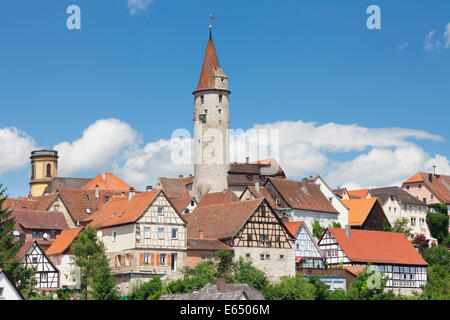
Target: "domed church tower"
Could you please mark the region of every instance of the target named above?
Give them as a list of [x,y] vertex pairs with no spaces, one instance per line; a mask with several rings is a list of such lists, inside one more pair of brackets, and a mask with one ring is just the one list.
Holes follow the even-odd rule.
[[194,179],[192,191],[192,195],[199,201],[205,194],[212,192],[219,192],[228,189],[227,176],[229,168],[229,101],[228,78],[221,68],[219,62],[212,38],[211,27],[210,25],[210,33],[199,81],[197,88],[193,93],[194,97],[194,142],[195,148]]

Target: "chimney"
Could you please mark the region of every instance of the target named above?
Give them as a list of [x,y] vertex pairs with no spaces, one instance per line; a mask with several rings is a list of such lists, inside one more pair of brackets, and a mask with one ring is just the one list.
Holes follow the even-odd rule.
[[216,287],[218,292],[226,292],[226,281],[223,279],[217,279],[216,282]]
[[147,192],[152,190],[153,188],[154,187],[150,185],[146,187],[146,190]]
[[99,187],[97,184],[95,187],[95,196],[98,200],[99,196]]
[[246,157],[246,162],[248,165],[249,161],[249,157]]
[[255,183],[255,187],[256,191],[258,194],[259,196],[260,194],[260,186],[259,181],[256,181]]
[[433,180],[433,174],[430,173],[429,176],[429,180],[432,184]]
[[348,238],[351,239],[351,229],[350,225],[345,225],[345,232]]
[[183,175],[179,175],[179,178],[183,178]]
[[135,195],[135,191],[134,187],[130,187],[128,198],[128,202],[129,200],[130,202]]
[[198,233],[198,237],[199,239],[203,239],[204,238],[204,234],[203,230],[199,230]]

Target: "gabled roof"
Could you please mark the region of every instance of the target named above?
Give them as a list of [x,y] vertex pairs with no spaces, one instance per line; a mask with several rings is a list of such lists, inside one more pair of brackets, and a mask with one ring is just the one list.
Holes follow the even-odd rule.
[[224,239],[233,237],[242,227],[263,201],[263,199],[248,201],[240,201],[224,204],[215,205],[206,207],[201,207],[197,206],[193,212],[183,216],[187,221],[188,225],[187,230],[187,237],[192,239],[197,237],[199,231],[203,231],[204,238],[213,239]]
[[346,193],[347,195],[348,193],[346,188],[337,188],[339,189],[334,189],[332,190],[338,197],[342,199]]
[[358,226],[362,225],[371,211],[377,201],[377,198],[372,198],[368,199],[359,199],[341,200],[349,209],[348,214],[348,224],[352,226]]
[[358,190],[347,190],[348,195],[349,193],[350,199],[364,199],[366,198],[369,191],[369,189],[362,189]]
[[190,238],[192,239],[187,239],[187,249],[190,250],[209,250],[213,251],[220,250],[227,250],[232,251],[233,249],[221,241],[216,239],[208,239]]
[[197,208],[200,207],[204,207],[214,205],[225,204],[233,202],[239,201],[239,199],[235,194],[234,192],[230,190],[226,190],[226,191],[210,193],[206,194],[201,200],[198,204]]
[[76,227],[78,228],[67,229],[62,231],[57,237],[50,247],[47,249],[46,253],[48,256],[62,254],[66,253],[69,250],[72,243],[75,239],[76,237],[83,228],[84,227]]
[[330,232],[349,259],[353,262],[399,264],[420,265],[425,266],[429,264],[424,260],[405,235],[401,233],[386,232],[351,229],[351,238],[348,238],[344,229],[336,228],[327,228]]
[[364,271],[364,267],[362,266],[343,266],[343,268],[355,276],[358,276],[358,274]]
[[68,225],[62,212],[45,211],[27,210],[14,210],[10,217],[15,218],[16,224],[18,224],[24,228],[29,229],[57,230],[67,229]]
[[188,196],[186,196],[182,198],[172,199],[170,200],[173,205],[175,209],[178,213],[183,213],[183,210],[189,205],[191,201],[194,201],[195,203],[195,198]]
[[221,69],[220,65],[212,38],[211,32],[210,30],[209,40],[208,40],[202,68],[199,80],[197,87],[195,91],[205,90],[210,89],[216,89],[215,80],[215,75],[219,76],[226,77],[225,73]]
[[417,206],[425,206],[427,205],[413,196],[406,191],[396,186],[391,187],[377,188],[371,189],[369,191],[372,197],[376,197],[384,204],[389,200],[392,195],[402,204],[407,204]]
[[146,210],[150,206],[153,201],[162,191],[157,189],[155,189],[148,192],[137,194],[129,201],[127,196],[114,197],[100,209],[90,218],[91,222],[89,225],[98,228],[102,228],[126,224],[135,222]]
[[264,186],[260,186],[258,191],[255,186],[247,186],[244,190],[240,197],[241,200],[246,200],[242,198],[246,190],[248,190],[256,199],[261,198],[265,198],[269,203],[274,210],[279,209],[279,207]]
[[446,204],[450,204],[450,175],[435,175],[431,173],[419,172],[404,182],[403,186],[408,183],[423,182],[426,188],[441,202]]
[[47,195],[32,197],[20,197],[16,199],[14,198],[7,198],[3,203],[2,208],[8,208],[11,210],[39,210],[43,211],[47,210],[56,198],[58,194],[51,194]]
[[85,185],[92,179],[88,178],[77,178],[57,177],[53,177],[50,182],[47,186],[44,191],[44,194],[51,194],[56,193],[58,189],[66,188],[75,189],[80,189]]
[[194,176],[188,176],[190,177],[178,178],[169,178],[159,177],[157,187],[163,190],[169,199],[178,199],[190,196],[189,195],[189,191],[187,186],[193,184]]
[[106,173],[102,172],[81,188],[84,190],[95,190],[98,185],[99,189],[116,190],[129,191],[131,186],[112,173]]
[[339,212],[335,209],[327,198],[323,194],[315,183],[305,179],[299,181],[284,179],[269,178],[266,184],[270,181],[275,188],[288,205],[292,208],[297,209],[330,213],[339,214]]
[[299,230],[303,224],[305,222],[301,221],[298,221],[294,222],[283,222],[286,227],[295,238]]

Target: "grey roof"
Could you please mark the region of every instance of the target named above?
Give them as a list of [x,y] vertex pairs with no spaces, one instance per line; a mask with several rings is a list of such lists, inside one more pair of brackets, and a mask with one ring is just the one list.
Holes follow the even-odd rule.
[[254,288],[246,284],[226,284],[226,292],[218,292],[215,284],[208,284],[197,292],[185,294],[163,295],[160,298],[160,300],[241,300],[243,297],[247,300],[265,300],[261,292]]
[[54,177],[44,190],[44,194],[51,194],[56,193],[58,189],[80,189],[85,185],[93,179],[89,178],[72,178],[58,177]]
[[369,189],[370,196],[378,198],[384,205],[388,200],[392,195],[402,204],[414,205],[419,206],[425,206],[426,204],[416,198],[404,190],[399,187],[394,186],[392,187],[388,187]]

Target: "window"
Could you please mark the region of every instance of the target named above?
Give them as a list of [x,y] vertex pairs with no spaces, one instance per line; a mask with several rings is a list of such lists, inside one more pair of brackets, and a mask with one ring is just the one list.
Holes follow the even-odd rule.
[[122,212],[119,216],[119,218],[123,216],[125,212]]
[[189,213],[190,212],[189,209],[185,209],[184,213]]
[[43,238],[43,232],[41,231],[39,231],[38,238]]
[[160,254],[160,265],[165,265],[166,263],[166,254]]
[[264,254],[260,254],[260,260],[265,260],[264,257],[265,259],[265,255]]
[[266,216],[266,208],[263,204],[263,206],[261,206],[261,216],[264,217]]
[[200,114],[199,116],[199,120],[203,123],[206,123],[206,114]]
[[221,114],[221,109],[218,109],[218,113]]
[[150,237],[150,228],[148,227],[144,227],[144,237],[145,239],[149,239]]
[[328,199],[331,204],[332,204],[333,200],[332,196],[331,198],[330,196]]
[[158,228],[158,237],[159,239],[163,239],[164,237],[164,228]]
[[219,95],[219,103],[222,103],[222,95]]
[[117,233],[118,232],[114,231],[112,233],[112,242],[115,242],[117,237]]
[[56,239],[56,232],[55,231],[51,231],[50,234],[50,238],[52,239]]
[[200,98],[201,100],[201,104],[204,104],[204,98],[203,94]]
[[49,164],[47,164],[46,169],[46,175],[47,177],[51,177],[51,165]]
[[91,214],[91,210],[88,208],[86,208],[86,212],[87,214]]
[[284,255],[280,255],[280,260],[284,260]]
[[423,198],[423,203],[427,204],[425,203],[427,203],[427,199],[425,198]]
[[245,256],[246,258],[250,258],[250,254],[248,253],[246,253]]
[[47,273],[41,273],[40,276],[40,281],[43,282],[47,282],[48,278],[48,277]]
[[433,200],[434,199],[434,195],[432,194],[430,194],[430,200]]
[[13,236],[20,236],[20,232],[17,230],[13,230]]
[[421,189],[422,187],[422,185],[420,184],[418,184],[418,188]]
[[410,188],[410,186],[408,185],[406,185],[406,190],[409,190]]
[[281,204],[281,202],[279,198],[276,199],[276,204],[279,205]]
[[191,200],[191,206],[194,206],[195,204],[194,200]]
[[90,195],[88,194],[84,195],[86,196],[87,201],[91,201]]
[[110,198],[108,197],[110,196],[104,196],[105,201],[108,202]]
[[158,214],[162,215],[163,213],[163,207],[158,207],[157,210]]
[[248,234],[247,237],[248,237],[248,241],[252,241],[253,239],[252,234]]
[[391,207],[389,207],[389,212],[391,212]]
[[411,224],[413,227],[416,223],[416,218],[412,217],[411,218]]
[[172,230],[172,239],[177,239],[177,230],[178,229],[174,228]]
[[143,263],[145,264],[149,264],[150,262],[150,254],[148,253],[144,253],[143,256]]
[[268,235],[260,235],[260,241],[263,242],[268,241]]
[[32,258],[32,263],[35,264],[37,263],[37,258],[38,257],[34,256]]
[[3,295],[4,289],[3,287],[0,287],[0,297],[4,296]]
[[37,233],[38,232],[34,231],[32,233],[32,238],[37,238]]
[[265,256],[266,260],[270,260],[270,254],[266,254],[266,258]]
[[35,166],[36,165],[32,164],[31,169],[31,178],[33,181],[35,174]]

